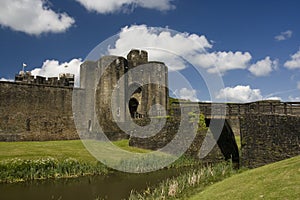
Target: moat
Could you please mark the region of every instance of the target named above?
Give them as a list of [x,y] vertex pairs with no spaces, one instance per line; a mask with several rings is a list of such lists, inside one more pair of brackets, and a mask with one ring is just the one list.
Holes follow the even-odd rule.
[[42,199],[47,200],[79,200],[83,199],[87,200],[104,199],[127,199],[129,196],[132,190],[137,191],[141,191],[149,187],[156,185],[163,180],[179,175],[180,170],[176,169],[170,169],[168,170],[163,170],[145,174],[128,174],[119,172],[106,176],[89,176],[77,178],[52,180],[53,179],[11,184],[0,184],[1,199],[14,200],[23,199],[38,200]]

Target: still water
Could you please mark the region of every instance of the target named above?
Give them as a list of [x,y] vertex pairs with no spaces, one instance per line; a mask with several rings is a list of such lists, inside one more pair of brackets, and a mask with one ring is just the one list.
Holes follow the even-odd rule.
[[67,179],[51,180],[35,181],[23,183],[9,184],[0,184],[0,200],[20,200],[18,199],[27,200],[94,200],[98,198],[103,199],[116,200],[127,199],[130,194],[131,190],[140,191],[144,190],[149,186],[155,185],[165,179],[173,177],[180,174],[179,169],[173,169],[171,170],[164,170],[143,174],[135,174],[115,173],[110,175],[104,176],[80,177],[81,178]]

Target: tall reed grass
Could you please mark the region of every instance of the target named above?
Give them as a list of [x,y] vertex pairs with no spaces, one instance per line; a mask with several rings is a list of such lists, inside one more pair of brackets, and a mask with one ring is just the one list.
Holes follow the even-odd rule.
[[58,178],[63,178],[76,177],[85,175],[108,174],[108,169],[101,163],[91,163],[80,161],[76,159],[72,158],[68,158],[63,160],[59,160],[51,157],[32,160],[21,159],[17,158],[0,161],[0,182],[7,183],[25,181],[37,179]]
[[166,199],[172,199],[185,198],[194,194],[202,190],[207,186],[224,179],[238,172],[233,169],[231,163],[221,163],[214,166],[210,165],[204,167],[200,167],[197,169],[190,169],[184,172],[178,176],[174,178],[168,179],[160,183],[157,187],[153,188],[148,188],[142,192],[139,193],[132,190],[129,200],[143,200]]

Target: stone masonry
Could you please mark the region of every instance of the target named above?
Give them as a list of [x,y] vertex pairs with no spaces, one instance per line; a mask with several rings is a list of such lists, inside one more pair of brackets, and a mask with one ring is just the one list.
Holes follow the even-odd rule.
[[282,115],[275,115],[257,114],[255,115],[245,115],[243,118],[242,116],[240,124],[241,128],[242,161],[242,165],[248,167],[252,168],[261,166],[270,163],[278,161],[300,155],[300,116]]

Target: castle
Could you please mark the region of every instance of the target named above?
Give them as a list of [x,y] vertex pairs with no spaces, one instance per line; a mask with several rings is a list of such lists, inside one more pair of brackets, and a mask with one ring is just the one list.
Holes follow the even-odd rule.
[[[34,78],[30,73],[24,72],[16,75],[15,82],[0,82],[0,141],[34,141],[79,139],[79,135],[83,133],[88,137],[98,136],[99,126],[109,139],[116,140],[130,137],[130,145],[151,149],[159,149],[172,139],[180,122],[169,120],[160,133],[147,139],[131,137],[123,132],[119,126],[130,121],[140,122],[146,124],[149,117],[161,117],[168,115],[180,116],[183,112],[188,113],[193,111],[195,107],[206,117],[207,124],[214,120],[211,111],[213,103],[189,102],[182,103],[181,108],[177,104],[169,105],[168,82],[168,68],[163,62],[149,61],[147,51],[131,50],[126,58],[118,56],[105,56],[96,61],[86,61],[80,67],[80,88],[74,87],[74,75],[68,74],[62,74],[58,77],[47,78],[38,76]],[[243,166],[254,167],[300,154],[300,102],[261,101],[243,104],[215,104],[216,107],[220,106],[220,110],[226,109],[225,124],[216,145],[226,159],[231,159],[235,162],[239,163],[239,154],[233,134],[241,134],[242,154]],[[202,135],[194,141],[192,151],[197,153],[203,141]],[[150,108],[158,105],[155,110]]]
[[[79,94],[80,101],[78,107],[84,107],[85,113],[90,113],[95,116],[85,116],[83,120],[88,121],[88,128],[91,132],[94,128],[97,119],[103,131],[113,133],[119,130],[114,128],[115,126],[114,122],[121,122],[126,123],[131,119],[147,117],[151,106],[156,105],[160,105],[162,109],[154,110],[157,112],[151,115],[162,115],[162,110],[167,110],[168,104],[168,68],[164,63],[155,61],[148,62],[148,53],[145,51],[131,50],[127,56],[127,58],[115,56],[104,56],[99,60],[95,62],[91,61],[86,61],[81,65],[80,74],[80,88],[85,91]],[[96,108],[95,112],[89,110]]]
[[[148,55],[147,51],[131,50],[126,58],[117,56],[105,56],[96,61],[86,61],[80,67],[80,88],[74,88],[74,75],[68,74],[61,74],[59,78],[55,77],[46,78],[40,76],[34,77],[28,72],[22,72],[15,77],[15,82],[0,82],[0,140],[4,141],[29,140],[78,139],[73,115],[74,103],[72,109],[72,99],[76,93],[80,96],[80,107],[84,110],[83,114],[88,113],[93,116],[83,116],[85,119],[82,126],[89,132],[94,132],[96,122],[102,126],[105,132],[112,135],[120,131],[113,122],[121,122],[125,123],[130,119],[143,118],[147,116],[152,105],[161,105],[160,109],[156,110],[158,112],[151,115],[163,115],[160,111],[167,110],[168,104],[168,70],[166,65],[162,62],[148,61]],[[112,101],[117,107],[113,113],[111,107]],[[96,109],[96,112],[87,112],[92,109]],[[113,92],[117,95],[112,99]]]

